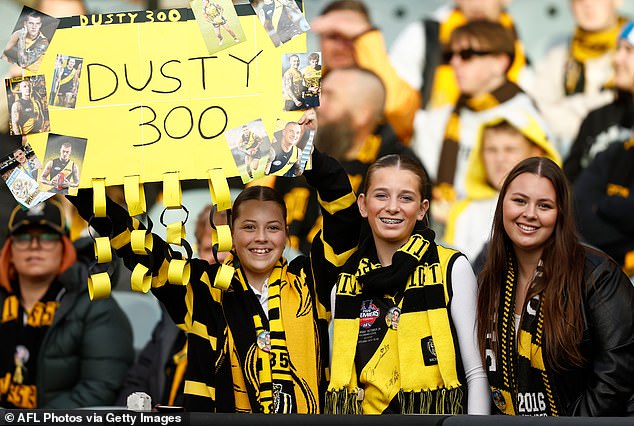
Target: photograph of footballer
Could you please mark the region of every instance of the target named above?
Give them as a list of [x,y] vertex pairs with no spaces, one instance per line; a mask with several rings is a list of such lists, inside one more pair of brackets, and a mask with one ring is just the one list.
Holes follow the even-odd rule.
[[282,55],[282,90],[284,104],[282,109],[286,111],[303,110],[319,106],[319,98],[321,91],[321,80],[322,68],[320,64],[321,58],[320,52],[314,52],[310,53],[294,53]]
[[231,0],[192,0],[190,5],[195,17],[209,53],[214,53],[247,40],[233,4]]
[[224,134],[243,182],[244,183],[264,176],[269,160],[271,143],[261,118],[226,131]]
[[7,146],[3,146],[0,155],[0,174],[8,187],[15,200],[23,206],[29,208],[49,198],[53,195],[43,192],[38,188],[37,175],[42,166],[31,146],[27,143],[23,145],[20,138],[9,140]]
[[295,0],[250,0],[252,7],[268,34],[271,40],[276,47],[309,30],[310,26],[298,6]]
[[266,174],[273,174],[288,177],[296,177],[302,174],[312,151],[313,145],[314,130],[301,125],[294,121],[286,121],[279,119],[276,122],[271,147],[269,162],[267,166]]
[[45,164],[42,170],[39,181],[41,190],[53,193],[75,195],[78,189],[80,180],[80,172],[85,153],[87,140],[84,138],[55,134],[49,134],[44,158]]
[[59,24],[59,19],[57,19],[26,6],[25,5],[2,53],[2,58],[7,61],[33,72],[37,71],[44,55],[49,45],[51,39]]
[[49,103],[52,106],[58,106],[68,108],[75,108],[79,86],[80,78],[83,62],[83,58],[58,54],[56,58],[56,63],[50,90]]
[[15,135],[24,135],[33,133],[48,132],[50,128],[48,105],[46,94],[46,84],[44,75],[34,75],[36,76],[18,77],[5,80],[8,108],[10,112],[10,134]]

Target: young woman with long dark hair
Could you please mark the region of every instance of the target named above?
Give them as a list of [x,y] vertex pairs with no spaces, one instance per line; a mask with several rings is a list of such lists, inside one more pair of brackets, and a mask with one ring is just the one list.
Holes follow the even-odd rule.
[[[313,168],[305,173],[308,182],[318,189],[324,219],[322,232],[314,240],[311,255],[298,257],[289,263],[282,255],[287,240],[286,207],[280,194],[268,187],[254,186],[245,189],[235,200],[231,219],[233,248],[223,263],[211,265],[204,259],[191,259],[191,276],[187,285],[169,284],[167,273],[168,261],[179,257],[157,235],[153,235],[152,256],[137,256],[132,253],[129,231],[141,225],[134,219],[129,230],[130,218],[123,208],[110,201],[107,206],[107,212],[112,221],[119,254],[131,269],[141,261],[152,271],[152,292],[166,307],[175,323],[188,333],[187,361],[184,384],[184,406],[191,411],[316,414],[320,412],[327,360],[326,310],[316,295],[315,282],[334,283],[338,269],[356,246],[358,239],[358,211],[348,178],[340,164],[333,159],[314,151]],[[92,216],[92,190],[79,190],[79,197],[68,197],[77,207],[83,218]],[[235,267],[229,288],[225,289],[215,285],[221,267]],[[98,231],[107,234],[111,224],[92,220]]]
[[485,361],[494,403],[500,413],[511,415],[551,415],[618,416],[633,414],[634,340],[634,288],[616,263],[602,252],[581,244],[576,235],[570,190],[563,172],[551,159],[532,157],[521,162],[509,173],[502,187],[496,209],[486,263],[479,277],[478,316],[478,338],[482,357]]

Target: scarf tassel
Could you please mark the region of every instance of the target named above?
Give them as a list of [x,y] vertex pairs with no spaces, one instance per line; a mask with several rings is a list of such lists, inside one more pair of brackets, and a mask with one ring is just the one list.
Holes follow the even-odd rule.
[[354,390],[349,390],[343,387],[342,389],[329,391],[326,393],[325,400],[325,413],[330,414],[362,414],[361,403],[363,402],[358,399],[358,392]]
[[[433,390],[422,390],[418,392],[411,391],[407,392],[401,390],[398,395],[399,400],[402,410],[402,414],[464,414],[462,402],[463,398],[463,390],[461,386],[450,389],[441,388]],[[434,411],[431,410],[434,406]]]

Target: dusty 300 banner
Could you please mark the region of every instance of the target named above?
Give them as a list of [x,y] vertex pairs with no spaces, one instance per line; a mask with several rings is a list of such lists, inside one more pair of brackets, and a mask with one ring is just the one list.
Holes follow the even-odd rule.
[[[90,187],[93,179],[105,179],[105,185],[123,184],[125,176],[139,176],[141,182],[162,181],[164,173],[178,172],[179,179],[208,179],[210,169],[221,168],[226,176],[236,176],[238,172],[223,133],[244,123],[261,118],[269,133],[280,115],[282,90],[279,76],[282,53],[305,51],[305,34],[276,48],[255,15],[251,14],[238,17],[246,40],[210,54],[190,8],[129,12],[63,18],[54,36],[37,73],[45,75],[48,82],[53,80],[57,56],[82,58],[81,79],[74,108],[50,106],[50,132],[87,140],[79,187]],[[28,134],[28,141],[39,156],[44,154],[48,133]]]

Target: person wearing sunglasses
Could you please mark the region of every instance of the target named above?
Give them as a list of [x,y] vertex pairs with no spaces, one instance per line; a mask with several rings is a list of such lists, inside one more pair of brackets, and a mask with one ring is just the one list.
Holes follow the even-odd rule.
[[[422,109],[438,108],[455,102],[460,94],[449,62],[443,59],[443,52],[448,50],[450,36],[454,29],[470,21],[484,19],[500,23],[514,35],[515,55],[507,74],[512,82],[523,82],[527,80],[527,70],[523,44],[518,37],[513,18],[506,8],[511,0],[456,0],[447,2],[428,17],[412,22],[399,33],[390,50],[390,59],[399,74],[415,89],[420,91],[422,98]],[[415,128],[424,134],[425,130],[415,122]]]
[[466,196],[465,177],[469,154],[477,141],[482,124],[502,115],[503,111],[510,109],[517,110],[534,121],[536,125],[543,129],[549,140],[550,134],[544,121],[531,98],[516,84],[509,80],[508,73],[516,55],[514,34],[500,23],[484,20],[473,20],[457,28],[452,32],[445,57],[453,70],[461,94],[455,104],[426,111],[426,133],[417,139],[413,149],[424,162],[435,181],[431,211],[433,220],[440,226],[445,224],[452,204]]
[[0,390],[0,406],[6,408],[28,408],[67,409],[83,407],[112,405],[128,368],[133,362],[132,330],[126,317],[113,298],[91,301],[88,294],[86,269],[76,259],[76,251],[67,235],[65,219],[61,203],[53,198],[28,210],[16,206],[9,219],[9,235],[0,254],[0,304],[2,311],[0,322],[0,375],[6,383]]

